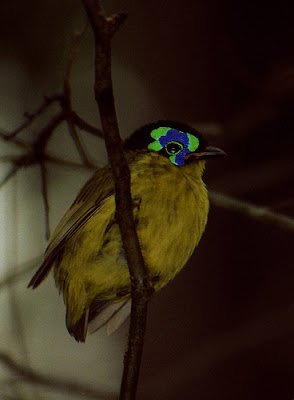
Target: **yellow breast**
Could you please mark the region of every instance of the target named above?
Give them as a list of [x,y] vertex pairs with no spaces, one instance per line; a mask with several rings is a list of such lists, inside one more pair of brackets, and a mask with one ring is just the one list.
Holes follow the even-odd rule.
[[[132,173],[132,195],[141,195],[141,205],[135,217],[138,221],[137,230],[144,258],[151,275],[159,278],[155,285],[156,289],[162,287],[182,269],[192,254],[200,239],[206,225],[208,212],[208,200],[207,191],[201,177],[204,166],[204,162],[181,167],[171,164],[169,160],[151,153],[136,164]],[[144,164],[154,165],[148,169]]]
[[[134,208],[134,216],[142,252],[148,269],[156,289],[160,289],[180,271],[188,260],[199,241],[206,225],[208,210],[208,198],[206,189],[201,178],[204,167],[204,162],[180,167],[171,164],[169,160],[155,153],[147,152],[130,160],[131,180],[131,188],[132,196],[140,196],[140,204]],[[69,310],[74,316],[75,323],[95,299],[114,301],[120,300],[119,293],[130,293],[130,281],[128,268],[125,258],[118,226],[115,222],[115,207],[114,194],[102,201],[100,208],[91,218],[68,242],[60,259],[55,268],[55,279],[58,287],[62,290],[65,302]]]

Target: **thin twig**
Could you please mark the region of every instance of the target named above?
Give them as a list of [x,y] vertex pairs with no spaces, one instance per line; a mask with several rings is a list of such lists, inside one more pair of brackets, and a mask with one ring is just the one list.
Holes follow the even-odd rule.
[[[64,119],[64,112],[60,112],[48,122],[48,124],[40,131],[36,140],[33,144],[25,146],[28,150],[27,154],[23,154],[19,156],[11,156],[10,160],[13,164],[13,168],[11,170],[1,182],[0,185],[0,189],[14,176],[21,167],[27,167],[39,163],[43,162],[45,155],[45,150],[49,139],[52,133],[57,127]],[[15,144],[23,146],[25,144],[14,138],[10,140]],[[6,136],[7,141],[7,135],[0,134],[1,137]]]
[[104,138],[104,135],[102,130],[97,128],[90,124],[79,116],[76,112],[72,111],[72,119],[75,124],[76,125],[81,129],[94,135],[101,138]]
[[10,156],[1,156],[0,159],[0,163],[4,163],[11,162],[12,164],[18,160],[19,158],[19,156],[12,156],[8,155]]
[[45,165],[42,161],[40,164],[41,179],[42,191],[41,189],[44,207],[45,220],[46,238],[48,240],[50,236],[50,231],[49,212],[48,192],[47,187],[47,173]]
[[32,146],[28,143],[26,143],[23,141],[14,137],[15,138],[10,138],[10,135],[2,132],[0,132],[0,138],[5,141],[10,142],[24,149],[29,150],[31,147]]
[[79,154],[83,163],[90,166],[92,165],[82,145],[77,131],[73,120],[73,116],[71,100],[71,88],[70,81],[73,64],[77,56],[79,46],[84,35],[86,31],[87,25],[86,25],[80,30],[76,30],[72,36],[72,40],[69,54],[68,61],[63,84],[63,95],[64,93],[63,106],[64,111],[66,114],[66,120],[69,132],[73,140]]
[[14,175],[15,177],[15,175],[20,168],[19,166],[14,166],[10,171],[0,183],[0,190]]
[[[77,57],[79,47],[88,27],[88,24],[85,24],[81,29],[77,30],[75,30],[72,36],[69,54],[67,62],[67,65],[65,73],[64,82],[64,88],[69,87],[70,87],[70,83],[72,68],[75,61]],[[64,90],[66,96],[66,90]]]
[[61,95],[57,94],[57,95],[48,96],[48,97],[44,96],[44,100],[42,104],[35,112],[31,113],[26,112],[24,115],[27,119],[27,121],[26,121],[8,135],[7,139],[9,140],[13,139],[16,135],[25,129],[38,117],[52,104],[55,102],[60,101]]
[[[25,339],[25,333],[23,317],[21,310],[21,305],[18,299],[17,294],[16,287],[10,287],[9,294],[9,306],[12,324],[12,336],[11,338],[14,344],[15,343],[14,347],[18,347],[19,354],[21,354],[22,361],[26,366],[28,368],[31,362],[28,349],[27,342]],[[15,384],[13,388],[17,398],[22,399],[27,399],[27,397],[23,397],[22,392],[18,385]],[[30,399],[34,400],[41,399],[35,387],[32,387],[30,391]],[[14,265],[13,267],[15,268],[18,266]]]
[[72,395],[86,397],[90,399],[98,400],[107,399],[113,399],[114,395],[100,391],[94,389],[90,389],[88,385],[83,385],[69,381],[63,380],[56,378],[48,378],[48,375],[45,376],[34,371],[30,368],[24,367],[15,362],[10,356],[0,351],[0,362],[12,372],[26,382],[35,385],[43,386],[55,391],[68,393]]
[[133,219],[133,211],[130,187],[130,171],[124,155],[116,117],[113,94],[111,71],[111,38],[126,18],[126,14],[120,13],[107,18],[104,14],[100,0],[82,0],[92,27],[95,41],[95,96],[98,106],[105,139],[106,146],[115,184],[116,215],[130,272],[132,287],[132,303],[131,318],[128,347],[125,357],[124,369],[122,381],[120,399],[125,400],[135,399],[139,375],[140,366],[143,347],[147,313],[147,302],[150,295],[151,287],[141,251]]
[[60,111],[60,112],[50,119],[50,120],[44,128],[40,131],[36,140],[32,145],[34,150],[33,154],[34,156],[34,160],[39,163],[39,160],[43,160],[48,142],[54,131],[65,119],[65,113],[64,111]]
[[[73,35],[67,65],[63,82],[63,92],[49,97],[44,97],[44,101],[34,113],[24,113],[27,120],[11,133],[7,134],[0,132],[0,138],[8,142],[10,142],[26,150],[26,153],[16,156],[4,156],[0,158],[0,162],[5,162],[10,161],[13,165],[11,170],[0,184],[0,188],[4,186],[17,172],[21,167],[25,168],[39,163],[41,171],[42,193],[44,203],[46,230],[46,239],[50,236],[49,223],[49,206],[47,196],[45,161],[55,162],[60,165],[66,165],[77,166],[77,165],[51,157],[47,153],[47,145],[57,127],[64,121],[67,123],[69,132],[72,138],[83,163],[82,167],[89,169],[96,167],[89,159],[80,140],[76,126],[97,136],[102,136],[101,131],[95,128],[89,124],[80,117],[72,109],[70,80],[72,68],[78,52],[78,48],[88,25],[86,25],[79,31],[75,31]],[[38,132],[35,140],[31,143],[27,143],[14,137],[19,133],[28,128],[33,121],[40,116],[55,102],[58,102],[61,110],[54,114],[44,127]]]
[[289,209],[293,209],[294,207],[294,199],[293,197],[277,202],[273,202],[270,206],[270,208],[276,210]]
[[273,212],[266,208],[253,205],[253,204],[236,199],[226,195],[214,192],[210,192],[209,195],[212,204],[219,207],[242,214],[246,215],[246,216],[262,222],[264,223],[268,223],[278,228],[290,231],[294,231],[294,219],[284,215],[274,212]]
[[46,161],[51,162],[51,163],[72,168],[84,169],[89,170],[93,170],[98,168],[97,166],[93,164],[89,165],[87,163],[87,165],[76,162],[65,160],[60,159],[52,156],[50,155],[46,155]]
[[69,132],[74,142],[81,159],[84,165],[93,166],[93,165],[90,161],[81,143],[79,136],[77,132],[74,124],[71,118],[68,118],[67,123]]

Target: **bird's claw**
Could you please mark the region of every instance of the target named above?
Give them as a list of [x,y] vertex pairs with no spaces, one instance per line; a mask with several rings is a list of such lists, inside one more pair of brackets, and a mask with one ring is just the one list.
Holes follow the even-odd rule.
[[137,208],[139,211],[140,207],[140,206],[142,199],[140,195],[136,195],[132,197],[133,203],[133,208]]

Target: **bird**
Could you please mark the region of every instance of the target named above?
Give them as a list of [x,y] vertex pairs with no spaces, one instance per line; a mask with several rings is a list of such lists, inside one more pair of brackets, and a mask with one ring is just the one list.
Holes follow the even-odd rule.
[[[201,134],[195,129],[184,123],[170,120],[161,120],[143,126],[137,130],[123,142],[123,150],[130,170],[131,182],[131,194],[134,202],[133,215],[140,246],[150,279],[155,291],[159,290],[172,280],[188,261],[198,244],[206,226],[209,208],[208,192],[202,178],[207,159],[223,156],[225,152],[219,148],[210,146]],[[56,286],[62,294],[66,308],[66,324],[69,334],[73,336],[77,342],[85,342],[87,336],[106,325],[108,334],[113,333],[129,316],[131,308],[131,281],[118,224],[116,220],[115,197],[115,189],[110,165],[108,164],[96,171],[79,192],[73,203],[57,226],[50,239],[44,255],[44,261],[31,280],[28,287],[37,288],[53,267]]]

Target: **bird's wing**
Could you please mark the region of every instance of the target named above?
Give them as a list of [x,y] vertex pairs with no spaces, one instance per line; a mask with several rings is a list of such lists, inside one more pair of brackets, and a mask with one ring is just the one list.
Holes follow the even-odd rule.
[[29,283],[28,287],[36,288],[46,277],[50,271],[54,263],[62,253],[65,245],[72,236],[91,218],[94,213],[99,212],[99,209],[103,201],[110,196],[114,194],[114,188],[112,174],[108,166],[106,166],[95,173],[80,191],[76,199],[56,228],[50,239],[49,244],[46,250],[44,261]]

